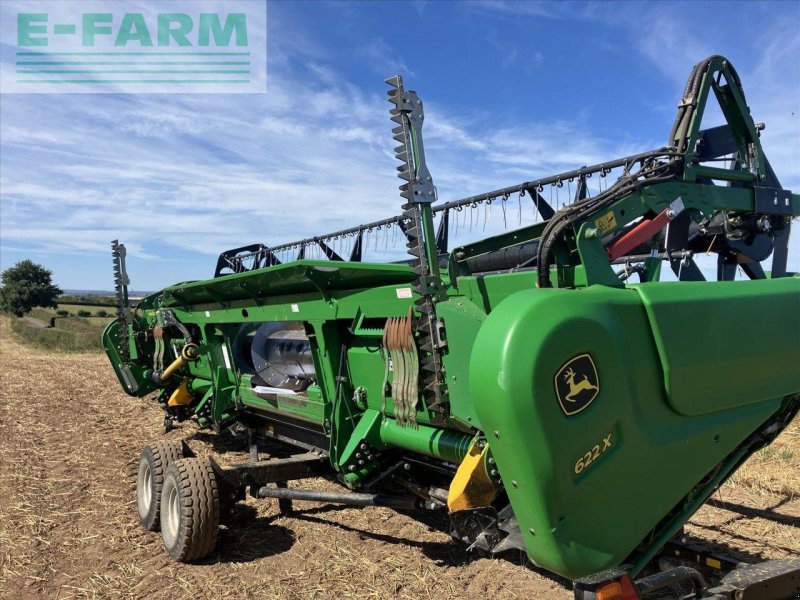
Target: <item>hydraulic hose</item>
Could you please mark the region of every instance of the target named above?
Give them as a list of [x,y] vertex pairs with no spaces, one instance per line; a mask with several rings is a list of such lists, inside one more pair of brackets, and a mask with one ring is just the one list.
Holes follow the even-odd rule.
[[[549,270],[552,260],[554,244],[563,237],[564,232],[587,215],[613,203],[622,197],[638,189],[646,183],[651,184],[673,180],[681,162],[680,156],[669,147],[635,156],[631,163],[641,162],[644,166],[637,172],[632,175],[627,171],[607,190],[601,194],[567,206],[558,211],[547,224],[541,236],[537,256],[538,288],[551,287]],[[670,159],[665,163],[660,163],[656,160],[663,157]]]
[[[672,180],[678,175],[681,169],[688,142],[688,133],[696,111],[698,95],[711,66],[716,60],[723,60],[726,75],[730,75],[732,82],[744,95],[739,76],[734,67],[723,56],[713,55],[695,65],[687,81],[676,118],[670,133],[669,146],[661,150],[642,154],[630,163],[641,162],[643,166],[637,173],[630,175],[626,172],[614,185],[604,192],[594,197],[567,206],[558,211],[548,223],[541,236],[537,255],[538,287],[551,287],[549,268],[552,263],[552,255],[553,245],[562,238],[566,230],[590,213],[609,205],[645,184],[654,184]],[[667,162],[653,165],[656,159],[667,157]]]

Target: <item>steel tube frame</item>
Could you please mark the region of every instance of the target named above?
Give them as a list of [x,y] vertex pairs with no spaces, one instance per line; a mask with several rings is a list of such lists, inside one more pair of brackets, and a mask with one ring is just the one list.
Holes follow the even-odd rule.
[[285,500],[294,500],[341,504],[349,506],[380,506],[401,509],[412,510],[422,507],[419,499],[413,496],[394,496],[379,494],[336,492],[317,490],[306,490],[282,488],[261,487],[256,494],[258,498],[275,498]]

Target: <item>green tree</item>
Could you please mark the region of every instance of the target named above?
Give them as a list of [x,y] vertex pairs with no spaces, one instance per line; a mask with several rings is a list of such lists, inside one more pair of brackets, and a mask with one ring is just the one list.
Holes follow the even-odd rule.
[[13,314],[20,317],[35,307],[52,308],[57,308],[57,299],[63,291],[52,283],[52,272],[44,267],[29,260],[23,260],[2,272],[0,276],[3,286],[0,290],[0,310]]

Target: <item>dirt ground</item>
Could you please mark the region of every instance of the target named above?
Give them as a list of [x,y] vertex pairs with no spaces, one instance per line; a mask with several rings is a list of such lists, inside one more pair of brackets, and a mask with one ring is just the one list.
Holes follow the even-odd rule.
[[[473,558],[450,541],[445,522],[435,519],[425,523],[387,509],[373,508],[357,509],[296,503],[294,517],[280,516],[276,501],[246,501],[236,512],[234,527],[223,530],[216,552],[207,561],[192,565],[173,563],[162,550],[159,534],[146,532],[138,523],[133,492],[136,462],[142,446],[161,437],[162,411],[150,400],[131,399],[122,393],[103,355],[47,353],[20,345],[13,337],[6,320],[0,320],[0,597],[12,599],[53,598],[170,598],[494,598],[567,599],[573,597],[568,582],[533,569],[520,560]],[[771,447],[757,454],[695,517],[687,527],[689,538],[746,560],[800,556],[800,424],[796,421]],[[189,438],[194,448],[210,450],[212,437],[187,424],[167,435],[171,439]]]

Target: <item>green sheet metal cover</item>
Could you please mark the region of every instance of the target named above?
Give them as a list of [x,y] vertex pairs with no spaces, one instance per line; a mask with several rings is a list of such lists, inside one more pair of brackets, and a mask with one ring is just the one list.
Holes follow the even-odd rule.
[[[744,439],[780,407],[780,398],[691,418],[678,413],[666,402],[660,358],[640,296],[635,290],[593,286],[584,290],[530,289],[509,296],[489,314],[477,335],[470,362],[470,390],[518,523],[529,555],[536,564],[573,579],[622,563],[686,494]],[[766,331],[764,335],[780,335],[780,331]]]
[[668,400],[673,409],[684,415],[699,415],[800,392],[800,278],[791,277],[771,280],[736,281],[707,283],[701,282],[634,286],[644,304],[659,354]]
[[312,260],[301,260],[242,273],[232,274],[212,279],[175,285],[164,290],[165,304],[169,306],[185,303],[194,304],[213,302],[221,300],[251,299],[254,294],[264,297],[281,294],[313,292],[322,287],[329,290],[344,289],[357,289],[412,281],[414,275],[407,264],[359,263]]

